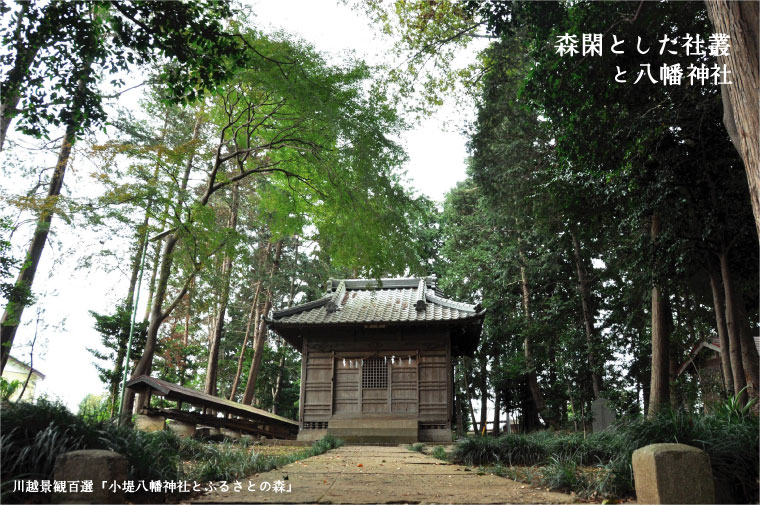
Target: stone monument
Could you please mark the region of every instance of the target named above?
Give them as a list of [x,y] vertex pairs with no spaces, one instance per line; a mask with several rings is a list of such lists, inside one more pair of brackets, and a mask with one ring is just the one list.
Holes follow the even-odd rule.
[[592,431],[595,433],[603,431],[609,428],[612,423],[614,422],[616,417],[614,411],[609,407],[608,400],[604,398],[600,398],[593,401],[591,406],[593,419],[592,420]]

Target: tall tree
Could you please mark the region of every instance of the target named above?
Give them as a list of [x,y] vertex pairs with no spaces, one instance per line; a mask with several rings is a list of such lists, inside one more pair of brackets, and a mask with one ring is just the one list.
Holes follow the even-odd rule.
[[[221,274],[221,286],[214,330],[210,344],[205,386],[204,390],[208,394],[213,395],[217,394],[217,373],[219,353],[230,294],[234,252],[228,248],[223,255]],[[238,209],[240,202],[240,191],[237,185],[231,188],[231,197],[227,227],[234,234],[236,229],[238,220]]]
[[[65,130],[57,163],[48,185],[48,195],[39,213],[33,237],[16,282],[17,291],[30,293],[55,210],[55,203],[61,191],[72,146],[81,133],[104,122],[105,116],[97,76],[108,71],[127,70],[132,66],[156,61],[162,57],[173,58],[174,64],[159,75],[167,87],[167,98],[176,101],[191,100],[219,82],[226,75],[225,54],[237,55],[238,40],[223,32],[221,22],[232,14],[225,2],[189,4],[166,2],[68,2],[56,0],[52,2],[21,2],[15,14],[15,26],[3,28],[0,38],[13,50],[3,54],[5,72],[0,83],[0,92],[4,96],[0,126],[0,150],[12,119],[20,116],[18,128],[25,133],[46,138],[49,127],[62,126]],[[28,298],[23,296],[6,304],[0,326],[0,369],[4,369]],[[3,4],[3,12],[10,10],[8,4]]]
[[730,50],[725,54],[718,54],[717,58],[718,64],[725,65],[731,76],[732,84],[720,88],[724,109],[723,120],[727,131],[734,145],[741,155],[744,162],[755,220],[757,234],[760,238],[760,117],[757,105],[760,100],[757,81],[760,70],[760,3],[751,1],[747,2],[732,0],[706,0],[707,10],[715,32],[728,35],[730,39]]

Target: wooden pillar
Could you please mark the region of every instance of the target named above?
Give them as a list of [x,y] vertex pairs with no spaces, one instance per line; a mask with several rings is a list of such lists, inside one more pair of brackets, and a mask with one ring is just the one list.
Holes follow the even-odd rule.
[[386,395],[387,393],[387,405],[389,415],[392,411],[392,380],[393,366],[390,364],[388,364],[389,367],[387,371],[388,375],[387,388]]
[[447,428],[450,428],[451,424],[453,409],[453,365],[451,355],[451,330],[448,330],[448,337],[446,340],[446,363],[450,364],[447,368],[447,395],[446,393],[447,401]]
[[334,349],[331,353],[331,375],[330,382],[331,380],[330,401],[330,416],[332,417],[334,410],[334,401],[335,379],[335,353]]
[[308,339],[305,335],[303,339],[302,360],[300,388],[299,411],[299,428],[303,430],[304,414],[305,388],[305,384],[307,379],[306,374],[306,366],[308,358]]

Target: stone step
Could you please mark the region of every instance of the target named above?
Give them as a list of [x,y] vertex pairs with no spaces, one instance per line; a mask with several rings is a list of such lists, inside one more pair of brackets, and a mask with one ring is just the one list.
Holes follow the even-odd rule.
[[327,433],[340,438],[349,443],[415,443],[418,439],[418,420],[396,419],[336,419],[329,421]]

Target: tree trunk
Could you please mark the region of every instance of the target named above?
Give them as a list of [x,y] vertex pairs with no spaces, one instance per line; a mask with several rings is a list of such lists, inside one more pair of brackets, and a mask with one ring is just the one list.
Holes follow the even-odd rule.
[[[501,393],[499,384],[494,384],[494,419],[492,432],[494,436],[498,436],[500,432],[500,423],[501,401]],[[500,369],[500,360],[498,347],[493,351],[493,371],[496,372]]]
[[[110,416],[113,417],[117,414],[116,410],[119,399],[119,392],[125,370],[130,366],[124,363],[126,357],[129,337],[128,333],[120,333],[119,338],[116,357],[114,363],[111,386],[109,394],[110,408]],[[138,227],[137,233],[136,252],[133,258],[129,285],[125,305],[125,309],[126,313],[131,315],[133,308],[135,290],[140,269],[141,258],[147,237],[147,230],[149,219],[148,213],[146,212],[142,225]]]
[[473,430],[476,434],[480,433],[477,421],[475,415],[472,400],[472,394],[467,379],[468,373],[466,361],[466,358],[462,358],[462,385],[466,395],[466,399],[471,419]]
[[485,435],[487,433],[488,405],[487,369],[487,356],[483,350],[479,359],[481,371],[480,369],[479,385],[481,400],[480,421],[481,435]]
[[20,393],[19,393],[17,401],[22,401],[25,392],[27,388],[34,370],[33,367],[34,349],[36,342],[38,334],[38,329],[41,315],[41,311],[38,310],[34,336],[30,347],[29,358],[30,356],[29,365],[29,370],[22,388]]
[[[156,287],[150,308],[149,324],[146,339],[145,349],[132,374],[133,378],[142,375],[150,375],[152,368],[152,363],[157,344],[158,331],[162,323],[185,294],[192,276],[166,312],[163,311],[163,304],[173,263],[173,252],[179,240],[179,234],[175,232],[165,237],[160,257],[160,267],[158,271]],[[179,190],[178,201],[182,201],[186,190],[195,155],[195,149],[193,149],[188,158]],[[130,417],[134,409],[134,402],[135,392],[127,389],[121,411],[122,418]],[[192,137],[193,145],[199,136],[203,113],[197,115]],[[143,408],[143,397],[138,403],[138,409]]]
[[752,332],[743,297],[741,290],[734,285],[735,293],[735,305],[737,317],[736,319],[739,326],[739,333],[742,355],[742,360],[748,392],[751,398],[757,398],[758,394],[758,352],[753,339]]
[[5,308],[0,325],[0,352],[1,362],[0,372],[5,368],[22,315],[28,303],[33,282],[49,232],[56,204],[62,188],[65,174],[76,130],[76,124],[70,123],[67,128],[63,138],[57,162],[49,184],[47,196],[40,211],[32,240],[27,251],[23,265],[14,286],[14,293],[19,293],[19,300],[10,299]]
[[145,313],[143,318],[144,322],[149,320],[150,312],[152,305],[155,292],[158,268],[160,262],[161,242],[155,244],[153,254],[153,260],[151,270],[151,276],[148,287],[148,295]]
[[500,392],[497,387],[494,390],[494,405],[495,403],[494,418],[492,432],[493,436],[498,436],[500,433],[500,426],[501,396]]
[[595,399],[599,399],[602,388],[602,375],[601,368],[598,364],[596,358],[596,330],[594,326],[593,316],[591,306],[591,296],[587,271],[581,255],[580,244],[575,234],[570,232],[572,240],[578,280],[579,291],[580,291],[585,331],[588,351],[588,360],[591,371],[592,387]]
[[255,386],[260,367],[267,332],[266,325],[264,318],[272,307],[273,289],[273,278],[279,269],[283,240],[281,239],[276,242],[272,266],[270,270],[269,285],[266,290],[266,299],[263,310],[261,312],[261,317],[255,330],[254,337],[254,354],[250,369],[243,401],[244,404],[252,404],[255,394]]
[[[274,387],[272,393],[272,413],[277,415],[277,402],[278,402],[281,389],[282,374],[284,369],[285,359],[284,351],[280,348],[281,355],[278,364],[278,369]],[[282,345],[282,342],[279,343]]]
[[716,326],[719,339],[720,353],[723,382],[725,391],[730,395],[733,391],[733,382],[729,340],[725,318],[725,314],[724,303],[720,271],[717,271],[712,261],[709,267],[710,286],[712,291],[713,303],[716,321]]
[[760,4],[755,1],[706,0],[707,11],[716,33],[724,33],[730,35],[730,49],[727,56],[717,56],[718,64],[726,66],[731,84],[721,86],[724,108],[724,121],[732,141],[741,155],[745,165],[757,233],[760,237],[760,119],[758,111],[758,103],[760,99],[758,88],[759,58]]
[[261,286],[261,281],[256,282],[255,294],[250,309],[245,334],[238,360],[236,372],[232,385],[231,391],[229,396],[229,400],[233,401],[238,387],[242,371],[242,367],[245,355],[246,347],[251,334],[251,329],[255,324],[255,319],[257,319],[256,309],[258,302]]
[[460,437],[465,435],[464,420],[466,416],[466,412],[464,406],[464,400],[462,399],[460,394],[455,394],[455,404],[457,408],[456,424],[456,428],[457,434]]
[[[32,22],[27,19],[32,1],[20,2],[20,8],[14,33],[14,47],[16,54],[13,68],[8,72],[6,81],[2,83],[2,92],[3,98],[0,102],[0,152],[3,148],[9,126],[16,112],[16,108],[20,99],[20,88],[22,81],[26,78],[41,44],[25,42],[21,35],[27,21],[31,26]],[[41,24],[47,24],[48,16],[43,15]],[[41,25],[38,30],[42,29]]]
[[[186,297],[184,326],[183,328],[182,345],[186,348],[189,344],[189,339],[191,318],[192,306],[192,299],[195,282],[192,281]],[[183,359],[183,364],[185,361]]]
[[[551,418],[546,411],[546,405],[541,391],[537,381],[537,374],[532,356],[532,346],[527,331],[523,341],[525,362],[528,369],[527,376],[527,383],[537,412],[541,414],[545,421],[551,423]],[[532,318],[530,311],[530,294],[526,266],[527,262],[524,253],[520,251],[521,262],[520,269],[521,279],[522,301],[525,321],[529,324]]]
[[[231,277],[233,260],[231,252],[225,252],[222,265],[222,288],[215,326],[209,349],[209,356],[204,390],[206,394],[216,395],[217,391],[217,383],[219,352],[221,343],[227,306],[229,302]],[[238,214],[239,192],[237,185],[233,185],[231,189],[232,191],[232,197],[228,227],[233,233],[236,231]]]
[[746,391],[741,391],[747,386],[742,356],[740,330],[740,324],[737,319],[737,315],[735,292],[733,284],[733,278],[728,261],[728,251],[723,247],[719,257],[724,290],[726,325],[729,339],[729,351],[734,387],[734,394],[739,396],[743,404],[747,398]]
[[[150,318],[144,351],[132,374],[132,378],[142,375],[151,375],[153,356],[157,346],[157,338],[159,329],[165,318],[163,310],[163,301],[166,295],[172,264],[172,253],[177,244],[179,237],[175,234],[171,234],[165,239],[161,256],[161,265],[158,276],[156,291],[151,309]],[[129,416],[133,413],[134,401],[134,392],[128,389],[125,396],[124,404],[121,411],[122,416]],[[143,407],[142,402],[139,403],[138,409]]]
[[[668,320],[670,316],[667,309],[667,305],[660,286],[654,285],[651,290],[652,316],[652,359],[649,408],[648,417],[653,417],[660,408],[669,406],[669,359],[668,355],[669,347]],[[655,243],[661,230],[661,225],[659,215],[655,213],[652,217],[651,230],[651,239]]]
[[[278,349],[280,350],[281,354],[278,365],[278,369],[272,396],[272,413],[277,415],[277,403],[278,403],[281,390],[281,385],[285,362],[285,355],[282,349],[283,343],[282,338],[278,336]],[[296,288],[296,278],[294,274],[290,279],[290,285],[287,308],[289,308],[293,306]],[[294,267],[296,272],[298,268],[298,251],[300,243],[299,237],[295,235],[294,260]]]

